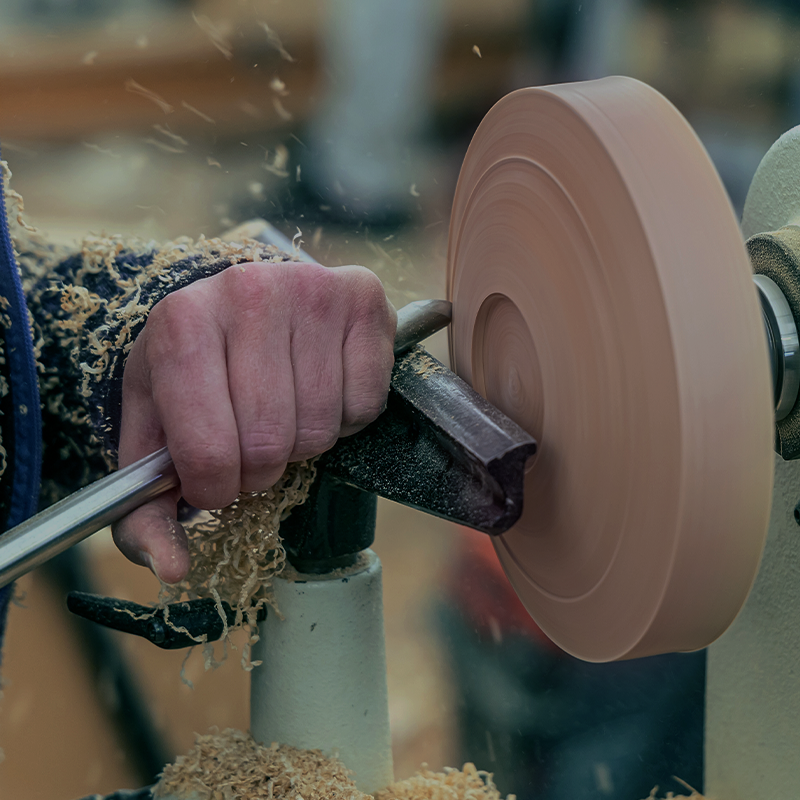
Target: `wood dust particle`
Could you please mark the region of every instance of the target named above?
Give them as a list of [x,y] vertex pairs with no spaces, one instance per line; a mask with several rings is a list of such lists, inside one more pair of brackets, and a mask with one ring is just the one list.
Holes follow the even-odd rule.
[[296,166],[296,182],[300,183],[301,179],[301,165],[299,164],[297,165]]
[[182,100],[181,106],[187,110],[196,115],[205,121],[211,124],[216,124],[214,119],[207,115],[202,112],[193,106]]
[[96,57],[98,56],[98,51],[89,51],[81,58],[81,63],[88,66],[94,65]]
[[480,58],[482,58],[481,50],[480,49],[477,45],[473,45],[472,50],[472,52],[478,56]]
[[185,153],[185,150],[165,143],[152,137],[149,137],[142,139],[143,143],[148,144],[155,147],[163,152],[173,154],[181,154]]
[[280,56],[285,60],[293,63],[295,60],[285,49],[280,38],[276,32],[269,27],[267,23],[263,21],[259,23],[266,33],[268,43],[279,52]]
[[416,187],[415,183],[410,186],[409,192],[411,196],[418,197],[421,195],[420,194]]
[[198,26],[208,37],[211,42],[223,55],[228,60],[232,59],[233,54],[230,42],[226,37],[221,29],[216,25],[206,15],[198,15],[193,12],[192,16],[195,22]]
[[217,161],[209,156],[208,158],[207,156],[207,162],[209,166],[214,166],[220,168],[221,168],[221,164]]
[[277,145],[273,160],[269,161],[269,150],[265,154],[265,161],[262,166],[269,172],[281,178],[287,178],[289,175],[287,168],[289,156],[289,150],[283,145]]
[[156,131],[173,142],[174,144],[186,147],[189,144],[187,140],[180,136],[174,133],[164,126],[156,124],[153,127]]
[[432,374],[441,370],[441,365],[438,363],[423,350],[420,350],[418,360],[418,365],[414,372],[423,378],[423,380],[427,380],[430,376]]
[[83,146],[89,149],[104,155],[114,158],[121,158],[121,155],[117,154],[112,151],[108,149],[103,148],[96,144],[84,141],[82,142]]
[[146,88],[132,79],[128,79],[124,85],[126,90],[143,97],[149,100],[155,104],[166,114],[174,112],[174,107],[168,103],[165,99],[153,91]]
[[288,95],[288,91],[284,82],[277,76],[272,78],[269,85],[272,91],[282,96]]
[[239,104],[239,108],[246,114],[251,117],[257,119],[261,118],[263,116],[261,110],[257,108],[254,104],[248,101],[241,101]]
[[273,101],[273,105],[277,113],[282,120],[286,121],[290,121],[293,119],[293,115],[286,109],[278,98],[274,96]]

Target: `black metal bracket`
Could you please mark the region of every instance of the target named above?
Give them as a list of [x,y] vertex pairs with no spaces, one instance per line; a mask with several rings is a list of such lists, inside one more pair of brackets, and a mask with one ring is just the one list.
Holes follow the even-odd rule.
[[[167,606],[170,625],[166,622],[164,610],[128,601],[82,592],[72,591],[67,596],[68,609],[77,615],[106,627],[142,637],[163,649],[177,649],[193,646],[201,642],[203,635],[210,642],[221,638],[225,627],[214,599],[205,598],[171,604]],[[235,613],[226,602],[221,603],[229,627],[235,623]],[[259,621],[266,618],[266,608],[261,608],[258,617]]]

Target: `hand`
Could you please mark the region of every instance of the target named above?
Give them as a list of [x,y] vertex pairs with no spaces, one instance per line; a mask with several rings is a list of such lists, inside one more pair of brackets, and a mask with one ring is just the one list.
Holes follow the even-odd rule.
[[233,502],[239,493],[265,490],[275,483],[289,462],[311,458],[331,448],[340,436],[351,435],[373,421],[385,406],[392,364],[396,316],[377,277],[365,268],[352,266],[329,269],[318,265],[291,263],[249,263],[237,265],[168,295],[154,307],[129,356],[124,373],[119,463],[121,468],[166,445],[180,477],[180,487],[135,510],[114,527],[114,538],[120,550],[135,563],[148,566],[163,580],[171,584],[184,578],[190,568],[186,536],[175,517],[179,497],[201,509],[219,509]]

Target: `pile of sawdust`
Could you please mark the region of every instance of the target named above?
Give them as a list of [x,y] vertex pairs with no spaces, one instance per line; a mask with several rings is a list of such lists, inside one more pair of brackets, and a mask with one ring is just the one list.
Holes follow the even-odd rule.
[[[223,732],[197,736],[195,746],[165,769],[153,792],[154,798],[175,798],[179,800],[302,800],[371,800],[372,796],[359,792],[348,769],[336,758],[324,756],[319,750],[306,750],[275,744],[268,747],[260,745],[247,733],[227,728]],[[489,773],[479,770],[470,762],[461,769],[447,768],[441,773],[422,768],[416,775],[393,784],[374,795],[374,800],[503,800]],[[677,796],[670,792],[664,800],[705,800],[697,793]],[[647,800],[656,800],[655,788]],[[516,800],[515,795],[508,795],[507,800]]]
[[155,798],[171,797],[204,800],[254,800],[262,798],[296,800],[299,796],[306,800],[367,800],[368,796],[357,790],[347,770],[337,759],[327,758],[318,751],[307,751],[285,746],[262,747],[248,734],[227,728],[224,732],[197,736],[195,746],[185,755],[178,757],[174,763],[167,766],[153,792]]
[[[336,758],[327,757],[317,750],[305,750],[274,744],[269,747],[260,745],[248,734],[228,728],[223,732],[197,736],[195,747],[166,768],[153,792],[155,798],[173,797],[182,800],[289,800],[369,800],[372,796],[359,792],[348,769]],[[375,794],[375,800],[501,800],[490,774],[476,769],[473,764],[466,764],[462,770],[450,769],[437,773],[424,769],[411,778],[396,783]],[[512,794],[507,800],[516,800]]]

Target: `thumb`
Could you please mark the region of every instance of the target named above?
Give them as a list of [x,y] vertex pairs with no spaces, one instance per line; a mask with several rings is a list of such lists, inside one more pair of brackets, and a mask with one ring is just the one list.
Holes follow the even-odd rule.
[[128,559],[137,564],[149,567],[158,578],[169,585],[185,579],[190,565],[187,535],[177,519],[177,503],[180,496],[180,488],[175,488],[131,512],[112,527],[113,538],[118,548]]

